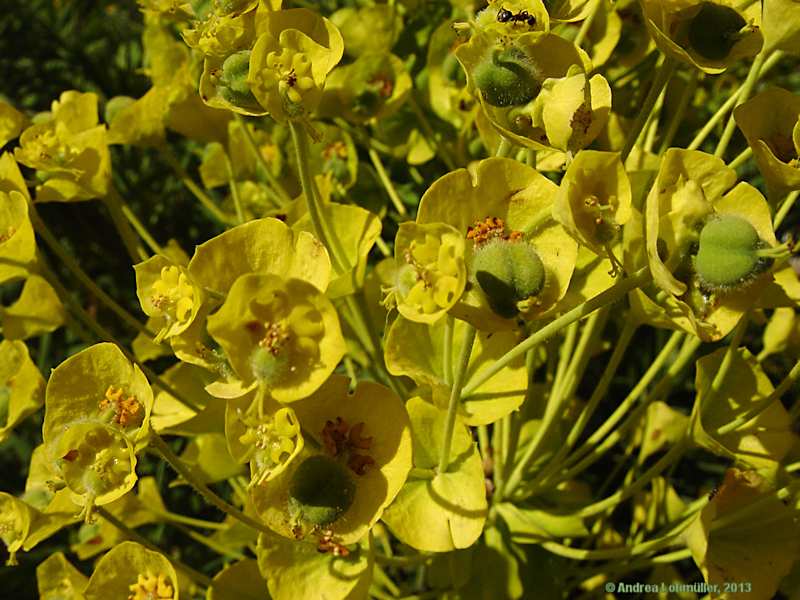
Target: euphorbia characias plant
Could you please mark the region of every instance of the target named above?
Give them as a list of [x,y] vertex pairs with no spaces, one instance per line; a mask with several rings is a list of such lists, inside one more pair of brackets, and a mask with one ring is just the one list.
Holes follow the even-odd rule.
[[[9,591],[35,589],[46,600],[267,600],[595,598],[639,590],[694,597],[794,598],[800,581],[799,268],[794,257],[800,188],[800,4],[795,0],[431,0],[137,0],[137,10],[116,2],[84,15],[70,3],[35,0],[3,16],[20,31],[0,39],[0,55],[11,72],[0,105],[0,354],[0,537]],[[39,23],[66,45],[54,63],[40,39]],[[114,23],[116,39],[92,24]]]

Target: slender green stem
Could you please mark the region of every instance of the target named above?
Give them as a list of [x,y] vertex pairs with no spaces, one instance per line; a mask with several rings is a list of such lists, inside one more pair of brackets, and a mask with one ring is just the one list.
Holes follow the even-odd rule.
[[399,215],[404,216],[408,213],[405,206],[399,196],[395,187],[386,171],[378,153],[373,149],[369,147],[368,153],[379,179],[384,187],[391,201]]
[[740,415],[730,422],[720,427],[716,430],[715,435],[722,436],[738,429],[757,417],[790,390],[800,377],[800,361],[797,361],[790,371],[772,393],[750,406],[744,414]]
[[226,157],[225,161],[228,174],[228,180],[230,192],[232,197],[235,209],[237,222],[239,224],[245,223],[245,221],[238,189],[233,170],[230,160]]
[[[695,136],[686,149],[693,150],[698,149],[717,125],[737,103],[744,86],[743,83],[723,104],[708,121]],[[781,57],[781,52],[774,52],[763,65],[760,76],[766,75],[779,61]]]
[[578,32],[573,41],[575,46],[580,47],[588,34],[600,8],[603,4],[604,0],[594,0],[594,4],[589,13],[582,23]]
[[292,138],[296,152],[297,166],[308,211],[315,234],[328,250],[334,270],[339,273],[343,273],[347,271],[348,264],[345,258],[345,253],[335,232],[331,230],[330,225],[325,217],[318,190],[310,170],[308,136],[302,123],[290,120],[289,124]]
[[462,396],[462,389],[466,376],[468,364],[476,334],[476,329],[470,324],[466,323],[458,361],[455,367],[454,377],[449,400],[442,447],[437,470],[438,473],[445,473],[450,463],[450,452],[459,404]]
[[214,585],[212,579],[190,567],[175,557],[169,555],[134,530],[118,519],[111,513],[101,506],[95,506],[95,512],[116,528],[128,538],[151,550],[168,557],[169,561],[179,570],[183,572],[193,580],[204,587],[209,588]]
[[452,355],[453,349],[453,341],[454,323],[455,319],[452,315],[448,314],[445,319],[444,341],[443,360],[443,364],[444,380],[447,385],[452,385],[453,375]]
[[612,433],[608,434],[623,417],[636,400],[640,397],[673,350],[674,346],[667,352],[662,351],[656,359],[656,366],[652,365],[634,388],[606,421],[591,435],[589,439],[562,463],[564,470],[559,475],[545,479],[531,490],[532,494],[541,489],[553,487],[559,483],[573,478],[597,461],[606,452],[621,440],[624,432],[636,424],[650,402],[662,396],[671,386],[675,377],[686,367],[701,343],[696,337],[687,341],[676,359],[670,366],[667,372],[643,402],[629,414],[624,423]]
[[[734,108],[740,105],[748,100],[755,85],[761,75],[762,68],[768,55],[764,52],[760,52],[755,58],[750,67],[750,69],[734,104]],[[726,151],[734,133],[736,128],[736,123],[733,115],[731,115],[719,140],[714,153],[715,157],[724,157]]]
[[148,258],[148,254],[140,245],[138,238],[131,225],[125,217],[121,206],[125,204],[115,187],[111,185],[108,192],[103,201],[108,210],[112,220],[129,255],[135,264]]
[[234,219],[229,215],[220,209],[212,198],[199,186],[195,182],[172,152],[166,145],[160,148],[162,157],[170,166],[184,185],[195,197],[206,210],[212,218],[222,225],[230,225],[234,224]]
[[621,160],[624,163],[637,141],[648,120],[659,97],[666,86],[677,64],[675,60],[668,56],[664,56],[656,74],[647,96],[644,100],[639,112],[629,132],[624,146],[621,152]]
[[749,319],[749,315],[746,311],[741,317],[731,336],[731,339],[716,373],[709,383],[696,392],[698,401],[703,400],[699,410],[701,415],[706,411],[711,404],[712,399],[718,394],[729,372],[736,354],[743,338]]
[[750,159],[753,153],[752,148],[748,146],[727,165],[732,169],[737,169],[745,163]]
[[[638,322],[634,319],[626,319],[618,340],[614,347],[612,354],[600,379],[597,383],[591,396],[568,434],[566,439],[549,463],[539,475],[538,481],[544,480],[557,470],[564,458],[575,445],[578,439],[583,432],[595,410],[606,393],[638,326]],[[535,486],[537,481],[533,481]]]
[[256,142],[248,126],[246,121],[241,115],[234,113],[234,115],[242,129],[248,144],[252,152],[255,156],[267,181],[269,193],[268,196],[273,205],[278,208],[291,201],[291,197],[281,183],[275,178],[269,165],[260,151]]
[[124,202],[121,206],[122,213],[129,222],[139,236],[150,249],[153,254],[162,254],[163,252],[161,247],[158,243],[128,205]]
[[512,348],[490,366],[475,375],[464,389],[464,395],[469,395],[512,362],[532,348],[545,341],[570,324],[588,315],[604,306],[612,304],[621,299],[629,292],[648,283],[652,278],[648,267],[644,267],[630,277],[623,279],[612,287],[584,302],[538,330],[533,334]]
[[188,527],[176,523],[172,525],[189,538],[202,545],[223,556],[237,560],[242,560],[246,558],[244,554],[235,549],[229,548],[217,542],[212,538],[206,535],[201,534]]
[[209,503],[231,517],[256,530],[265,533],[272,533],[265,525],[253,519],[236,507],[228,503],[211,490],[207,485],[195,476],[191,468],[187,465],[177,456],[172,451],[162,438],[157,434],[153,432],[150,438],[150,443],[170,466],[190,485]]
[[793,207],[797,199],[800,195],[800,191],[793,191],[785,198],[774,218],[773,225],[773,229],[778,229]]
[[501,137],[500,142],[495,153],[495,157],[506,157],[510,152],[512,147],[512,143],[505,137]]
[[601,500],[586,506],[573,513],[573,516],[583,518],[599,514],[612,507],[617,505],[637,492],[679,458],[689,447],[688,438],[683,438],[637,479],[611,495]]
[[563,340],[560,346],[558,363],[553,384],[551,388],[550,397],[558,399],[562,396],[560,393],[563,383],[564,376],[570,363],[570,359],[573,357],[580,323],[576,321],[567,326]]
[[675,110],[672,116],[662,139],[658,154],[662,156],[671,145],[683,120],[686,111],[691,101],[694,97],[700,73],[699,69],[691,69],[678,105]]
[[216,530],[224,530],[228,529],[228,524],[203,520],[190,517],[168,511],[162,511],[153,507],[148,507],[148,510],[165,521],[172,523],[177,523],[198,528]]

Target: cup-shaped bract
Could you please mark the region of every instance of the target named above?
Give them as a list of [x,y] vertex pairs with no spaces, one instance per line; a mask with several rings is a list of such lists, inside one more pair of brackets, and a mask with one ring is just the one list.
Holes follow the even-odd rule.
[[249,462],[251,470],[251,487],[269,482],[281,473],[303,450],[304,440],[299,421],[292,407],[283,405],[269,397],[264,386],[259,386],[259,390],[239,398],[229,399],[226,404],[225,417],[225,435],[230,455],[239,463]]
[[62,93],[59,100],[53,102],[49,118],[32,125],[23,132],[20,138],[20,147],[15,150],[15,157],[19,162],[37,170],[37,175],[42,183],[36,187],[36,200],[40,202],[58,201],[62,202],[86,200],[105,196],[108,191],[111,178],[111,161],[107,143],[105,125],[98,125],[98,95],[71,90]]
[[327,379],[344,355],[345,347],[336,310],[330,300],[318,289],[306,281],[298,279],[284,279],[276,275],[255,273],[240,277],[234,283],[223,306],[208,319],[208,331],[224,350],[235,373],[246,387],[259,383],[265,385],[269,394],[279,402],[291,402],[310,395]]
[[[784,253],[777,246],[768,204],[762,195],[749,184],[741,183],[730,189],[735,182],[735,173],[719,159],[701,152],[672,149],[667,152],[655,183],[647,199],[646,222],[646,253],[656,286],[661,289],[668,308],[656,309],[659,319],[666,317],[671,326],[686,330],[706,340],[718,340],[732,330],[743,313],[753,305],[764,288],[773,279],[769,271],[774,258]],[[635,292],[638,302],[643,303],[645,313],[656,308],[642,292]]]
[[83,600],[83,591],[88,583],[88,579],[67,560],[62,552],[56,552],[40,563],[36,569],[37,586],[40,600]]
[[251,44],[255,33],[256,6],[260,4],[258,0],[247,0],[242,2],[238,2],[236,7],[215,4],[202,20],[194,21],[192,28],[184,29],[181,33],[183,39],[189,47],[196,49],[206,56],[227,56],[239,50],[248,48]]
[[585,150],[579,153],[570,164],[562,180],[553,204],[553,216],[579,243],[601,256],[607,256],[621,234],[621,227],[632,217],[632,195],[630,182],[618,153]]
[[530,115],[532,128],[544,130],[549,146],[564,151],[575,153],[587,146],[596,138],[607,124],[611,109],[611,89],[605,78],[598,74],[590,76],[582,70],[582,66],[574,65],[565,77],[545,80],[540,93],[537,97]]
[[137,443],[147,437],[149,429],[149,419],[153,404],[153,392],[146,378],[138,366],[130,362],[119,348],[114,343],[98,343],[70,357],[53,370],[46,388],[45,414],[42,432],[45,445],[50,447],[76,423],[91,423],[106,426]]
[[167,558],[161,554],[150,550],[135,542],[125,541],[113,548],[99,560],[84,592],[86,600],[106,600],[112,598],[127,598],[131,600],[178,600],[178,579],[174,568]]
[[197,316],[203,301],[203,290],[193,282],[187,268],[176,264],[166,256],[156,255],[134,266],[136,275],[137,293],[143,312],[149,317],[156,317],[163,323],[155,338],[156,342],[182,333],[189,327]]
[[[558,187],[532,168],[513,160],[502,158],[489,158],[465,169],[448,173],[433,183],[422,197],[416,223],[447,223],[464,237],[468,284],[459,301],[450,311],[455,316],[468,321],[481,330],[506,329],[515,327],[514,317],[535,318],[553,308],[566,292],[577,257],[577,243],[551,215],[553,201]],[[540,263],[544,276],[538,275],[533,263]],[[487,255],[475,264],[479,249]],[[509,285],[516,296],[510,306]]]
[[15,109],[12,105],[0,100],[0,148],[12,140],[17,138],[26,124],[27,120],[24,114]]
[[760,30],[761,15],[759,3],[744,4],[731,0],[642,0],[644,17],[648,30],[659,49],[672,58],[685,62],[707,73],[714,74],[722,72],[739,60],[756,56],[763,46],[763,36]]
[[16,161],[10,153],[4,153],[0,158],[0,283],[28,276],[31,265],[36,261],[36,246],[33,228],[28,215],[28,192]]
[[[511,38],[477,34],[456,49],[455,54],[465,71],[469,88],[475,92],[488,119],[500,134],[525,147],[539,149],[549,148],[548,136],[537,113],[538,108],[535,102],[546,80],[556,80],[566,77],[573,66],[585,73],[591,72],[591,63],[585,52],[560,36],[541,32],[533,32]],[[585,75],[572,85],[590,94],[597,92],[597,106],[604,105],[606,92],[599,79],[587,85]],[[591,96],[587,105],[583,96],[578,103],[570,102],[573,112],[581,106],[593,107]],[[585,110],[587,117],[581,120],[589,123],[594,135],[589,116],[593,115],[592,110]]]
[[16,552],[22,548],[30,529],[32,516],[30,507],[23,501],[5,492],[0,492],[0,540],[4,544],[9,555],[8,565],[16,564]]
[[503,0],[505,1],[491,1],[488,6],[477,14],[475,18],[475,26],[480,31],[500,36],[515,36],[536,31],[548,31],[550,27],[550,17],[542,0]]
[[251,494],[256,510],[268,526],[285,537],[300,538],[326,531],[329,538],[339,544],[348,545],[360,540],[377,521],[403,485],[411,467],[411,440],[408,415],[400,398],[382,385],[361,381],[353,392],[348,392],[349,379],[334,374],[317,392],[292,405],[302,426],[320,450],[310,451],[308,442],[305,449],[284,472],[267,485],[253,487]]
[[765,51],[779,50],[796,55],[800,54],[800,20],[798,16],[800,12],[800,0],[763,0],[762,29],[764,37],[764,47]]
[[61,435],[46,443],[54,469],[70,491],[72,501],[83,508],[83,513],[88,521],[94,505],[100,506],[113,502],[131,490],[137,481],[134,447],[130,439],[116,428],[90,421],[83,421],[70,425]]
[[760,171],[771,191],[780,197],[788,191],[800,189],[800,95],[794,94],[782,88],[770,87],[736,108],[733,114],[737,124],[746,137]]
[[395,242],[396,284],[394,290],[398,311],[409,320],[425,323],[433,323],[445,314],[459,299],[466,284],[466,269],[464,261],[465,243],[464,236],[451,226],[443,223],[432,223],[422,224],[407,222],[400,225]]
[[385,53],[367,53],[362,55],[352,63],[333,70],[328,78],[319,114],[333,115],[345,118],[349,121],[362,122],[386,117],[396,112],[411,90],[412,82],[403,62],[396,55]]
[[304,9],[290,9],[266,14],[263,23],[258,24],[259,35],[249,57],[249,69],[246,80],[249,90],[263,108],[276,120],[283,121],[302,117],[312,112],[319,103],[327,75],[341,59],[344,45],[338,29],[328,20],[312,11]]
[[0,344],[0,444],[4,441],[12,431],[14,427],[26,417],[41,407],[44,400],[44,379],[36,366],[30,358],[27,346],[21,341],[3,340]]

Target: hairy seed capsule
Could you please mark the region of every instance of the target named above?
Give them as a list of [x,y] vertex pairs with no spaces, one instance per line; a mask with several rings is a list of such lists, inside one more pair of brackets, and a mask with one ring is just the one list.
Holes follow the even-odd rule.
[[344,465],[324,455],[317,455],[308,458],[298,467],[291,480],[289,492],[290,511],[314,525],[324,526],[333,522],[352,505],[355,494],[355,483]]
[[486,101],[493,106],[504,107],[526,104],[538,94],[540,86],[536,80],[527,55],[516,47],[494,51],[491,57],[486,59],[476,67],[473,74],[475,82]]
[[545,278],[544,265],[533,247],[524,241],[512,241],[499,239],[485,244],[476,249],[473,261],[473,266],[478,283],[485,294],[492,309],[499,315],[506,318],[512,318],[518,313],[517,302],[539,294],[544,286]]

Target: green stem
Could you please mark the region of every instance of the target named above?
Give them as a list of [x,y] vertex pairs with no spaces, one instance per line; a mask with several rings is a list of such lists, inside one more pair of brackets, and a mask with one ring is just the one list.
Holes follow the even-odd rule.
[[728,164],[729,168],[736,170],[750,159],[753,153],[752,148],[748,146]]
[[739,416],[732,421],[718,428],[715,433],[716,436],[722,436],[732,432],[738,429],[757,417],[775,402],[780,400],[783,395],[787,393],[800,377],[800,361],[797,361],[790,371],[774,391],[762,399],[755,403],[743,414]]
[[458,408],[462,395],[462,389],[466,376],[468,363],[477,331],[471,324],[465,324],[465,328],[458,361],[456,365],[448,406],[442,447],[437,470],[438,473],[445,473],[450,463],[450,453]]
[[489,367],[476,374],[464,389],[464,395],[469,395],[512,362],[532,348],[545,341],[567,326],[576,321],[607,305],[613,304],[621,299],[629,292],[648,283],[652,278],[648,267],[643,267],[631,276],[622,280],[613,286],[579,305],[553,321],[541,328],[507,352]]
[[204,529],[219,530],[224,530],[228,529],[228,524],[203,520],[190,517],[168,511],[162,511],[156,508],[148,507],[148,510],[165,521],[172,523],[176,523]]
[[[747,76],[734,104],[734,108],[740,105],[748,100],[755,85],[761,75],[763,65],[767,57],[766,52],[760,52],[755,58],[751,65]],[[731,115],[719,140],[714,153],[716,157],[724,157],[725,153],[736,128],[736,123],[733,115]]]
[[686,111],[690,102],[694,97],[697,86],[700,71],[696,69],[691,69],[689,73],[689,78],[686,83],[678,105],[668,124],[660,145],[658,155],[662,156],[671,145],[683,120]]
[[122,208],[124,202],[113,184],[109,189],[108,194],[102,199],[108,210],[112,220],[130,257],[135,264],[148,258],[147,252],[141,247],[137,236],[124,214]]
[[294,146],[296,152],[297,166],[308,211],[316,237],[324,244],[329,253],[334,270],[338,273],[343,273],[348,270],[348,266],[343,249],[338,238],[325,217],[317,188],[310,170],[308,135],[302,123],[290,120],[289,125]]
[[179,457],[175,455],[162,438],[157,434],[153,432],[150,438],[150,443],[171,467],[209,503],[228,515],[246,525],[260,532],[271,533],[270,529],[263,524],[253,519],[236,507],[228,503],[212,491],[208,486],[195,476],[190,467],[183,462]]
[[399,215],[403,216],[407,215],[407,211],[384,167],[379,155],[374,149],[369,148],[368,153],[379,179],[384,187],[391,201]]
[[629,132],[620,157],[623,163],[624,163],[635,145],[643,129],[650,118],[650,115],[659,97],[666,86],[677,64],[676,60],[664,55],[649,91]]
[[604,0],[595,0],[594,6],[591,8],[589,13],[582,23],[578,32],[573,41],[574,45],[580,48],[583,42],[588,34],[591,27],[601,6],[603,5]]
[[166,557],[176,568],[184,573],[197,583],[207,588],[211,588],[214,584],[211,578],[195,570],[173,556],[169,555],[131,528],[117,518],[102,506],[95,506],[95,512],[125,535],[129,539],[138,543],[152,551],[156,552]]
[[234,113],[235,118],[239,123],[245,135],[248,145],[255,156],[261,167],[265,178],[267,179],[269,193],[268,196],[272,204],[277,208],[291,201],[291,197],[281,183],[275,178],[269,165],[260,151],[256,142],[248,126],[246,121],[241,115]]
[[[736,104],[743,89],[743,84],[734,92],[730,96],[701,129],[687,147],[690,150],[695,150],[699,148],[708,136],[725,116]],[[761,71],[761,76],[765,75],[777,64],[781,57],[781,52],[774,52],[764,64]]]
[[127,204],[123,203],[121,206],[122,213],[134,229],[139,236],[151,250],[153,254],[162,254],[163,252],[161,247]]
[[195,197],[211,216],[215,220],[220,224],[225,226],[234,224],[234,220],[227,213],[223,212],[206,192],[196,184],[177,158],[167,146],[160,147],[162,157],[170,166],[184,185]]
[[230,160],[226,156],[225,161],[228,174],[228,180],[230,192],[232,197],[235,209],[237,221],[238,224],[243,224],[245,221],[238,189],[233,170]]
[[176,523],[173,526],[194,541],[202,545],[223,556],[237,560],[242,560],[246,558],[244,554],[234,549],[225,546],[215,541],[211,537],[199,533],[185,526]]
[[453,348],[454,318],[451,314],[447,314],[445,321],[444,339],[443,362],[443,368],[444,380],[447,385],[452,385],[453,377],[453,373],[452,356]]
[[777,230],[791,210],[800,194],[800,191],[793,191],[785,198],[774,218],[773,224],[773,228]]

